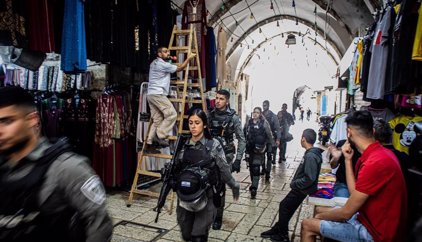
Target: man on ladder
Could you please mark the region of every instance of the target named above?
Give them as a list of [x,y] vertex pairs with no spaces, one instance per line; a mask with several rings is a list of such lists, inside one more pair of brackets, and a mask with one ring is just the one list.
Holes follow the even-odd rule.
[[149,105],[153,123],[148,134],[144,153],[160,153],[157,148],[170,146],[167,139],[176,121],[177,115],[176,111],[173,105],[167,97],[170,87],[170,74],[184,70],[188,64],[190,60],[194,58],[197,54],[190,54],[186,60],[180,66],[166,62],[170,56],[170,51],[165,47],[160,47],[157,52],[157,57],[150,65],[148,90],[147,93],[147,98]]
[[[229,91],[223,89],[218,91],[217,90],[216,98],[215,109],[210,112],[209,117],[209,122],[211,134],[213,137],[220,141],[224,151],[228,164],[232,166],[232,172],[234,171],[239,172],[241,160],[245,151],[246,146],[246,142],[241,123],[239,118],[234,110],[229,107],[230,94]],[[221,229],[223,213],[225,204],[225,185],[221,193],[221,206],[217,209],[217,214],[212,227],[215,231]],[[233,161],[235,153],[234,134],[238,142],[236,156],[234,163]]]

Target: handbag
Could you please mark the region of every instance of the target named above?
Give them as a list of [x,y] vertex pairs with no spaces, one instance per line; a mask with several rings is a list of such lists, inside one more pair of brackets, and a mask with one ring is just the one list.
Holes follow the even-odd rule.
[[288,131],[286,135],[284,135],[283,140],[285,142],[289,142],[293,140],[293,135],[290,133]]

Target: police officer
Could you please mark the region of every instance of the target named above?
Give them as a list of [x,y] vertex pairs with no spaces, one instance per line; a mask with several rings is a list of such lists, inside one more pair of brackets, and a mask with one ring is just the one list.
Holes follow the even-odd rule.
[[294,120],[293,116],[289,113],[287,112],[287,108],[288,108],[286,103],[282,103],[282,110],[277,113],[277,117],[279,121],[280,127],[280,138],[281,136],[279,147],[279,158],[278,163],[281,163],[282,161],[286,161],[286,153],[287,143],[288,141],[286,140],[288,133],[289,135],[289,130],[291,125],[294,125]]
[[265,173],[266,177],[267,182],[270,178],[271,164],[275,164],[275,159],[277,148],[280,142],[280,126],[276,115],[270,110],[269,109],[270,104],[268,100],[263,101],[263,116],[265,117],[269,124],[272,132],[273,138],[275,141],[275,145],[277,146],[272,147],[268,147],[267,154],[267,163],[264,162],[262,174]]
[[217,214],[217,207],[222,206],[219,194],[222,188],[226,184],[232,189],[235,202],[239,198],[240,186],[231,175],[230,166],[226,161],[224,152],[220,143],[216,139],[212,139],[207,128],[207,118],[206,113],[199,109],[195,109],[189,116],[188,120],[189,124],[189,128],[192,136],[184,145],[178,155],[178,160],[181,161],[178,170],[180,170],[176,184],[178,197],[178,205],[176,210],[178,223],[181,229],[183,239],[187,241],[200,242],[207,241],[209,230]]
[[89,166],[86,158],[69,151],[69,146],[66,142],[60,141],[53,145],[48,142],[46,138],[40,136],[40,118],[32,97],[28,92],[19,87],[5,87],[0,89],[0,193],[2,197],[0,201],[0,241],[30,241],[34,242],[51,241],[79,242],[83,241],[98,242],[110,241],[113,227],[105,206],[105,191],[99,178]]
[[[210,129],[212,137],[218,139],[222,144],[228,164],[232,166],[232,171],[240,172],[240,168],[241,160],[245,151],[246,143],[240,120],[235,111],[229,108],[230,92],[224,89],[217,91],[216,96],[215,109],[212,110],[209,115],[209,119]],[[218,210],[217,216],[213,224],[213,229],[218,231],[221,227],[225,202],[225,196],[223,190],[222,199],[222,205]],[[235,149],[234,138],[235,134],[237,141],[237,153]],[[235,158],[235,151],[237,156]]]
[[255,107],[252,114],[252,118],[250,119],[245,127],[245,131],[247,143],[247,149],[246,147],[247,157],[249,160],[249,166],[251,179],[252,183],[250,189],[252,200],[256,197],[259,179],[260,179],[260,169],[261,165],[265,162],[265,153],[268,147],[274,147],[274,139],[273,139],[270,126],[266,119],[263,117],[261,107]]

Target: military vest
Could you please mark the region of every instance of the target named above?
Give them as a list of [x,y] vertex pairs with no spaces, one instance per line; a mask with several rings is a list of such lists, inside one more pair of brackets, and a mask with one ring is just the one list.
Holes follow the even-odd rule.
[[210,155],[214,141],[209,139],[202,149],[195,149],[185,146],[183,153],[183,157],[179,164],[181,164],[179,173],[176,180],[176,188],[178,196],[184,208],[190,211],[195,212],[199,211],[205,207],[207,200],[209,189],[213,189],[213,192],[220,191],[223,184],[221,182],[220,173],[215,161]]
[[270,126],[271,131],[273,134],[275,138],[276,136],[276,128],[276,124],[274,124],[273,119],[274,113],[272,113],[269,109],[266,115],[264,115]]
[[218,140],[219,140],[226,154],[233,153],[235,152],[234,139],[233,135],[235,134],[235,129],[234,124],[232,120],[235,113],[234,109],[229,113],[225,111],[223,115],[217,114],[214,109],[210,114],[210,125],[209,123],[211,135]]
[[250,153],[256,145],[262,145],[266,143],[267,137],[265,130],[264,124],[264,120],[260,119],[256,124],[253,121],[253,119],[250,119],[248,123],[247,132],[247,149]]

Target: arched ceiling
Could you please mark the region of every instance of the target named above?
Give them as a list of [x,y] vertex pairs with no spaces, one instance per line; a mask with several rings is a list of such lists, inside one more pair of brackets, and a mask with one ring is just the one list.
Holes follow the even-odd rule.
[[[283,46],[289,32],[296,36],[296,40],[299,44],[305,33],[305,37],[324,50],[337,65],[354,38],[362,33],[373,21],[372,12],[382,4],[383,0],[204,0],[208,11],[208,24],[214,27],[216,35],[220,26],[227,32],[226,58],[232,69],[232,75],[236,81],[245,67],[261,47],[281,37],[279,41]],[[173,3],[182,9],[187,0],[173,0]]]
[[[342,56],[353,39],[356,36],[366,28],[373,20],[371,12],[381,4],[379,0],[267,0],[204,0],[209,14],[209,24],[215,27],[222,25],[228,33],[228,39],[233,38],[233,42],[229,41],[226,50],[227,58],[241,45],[252,45],[252,40],[248,35],[263,25],[273,22],[279,21],[280,30],[275,29],[272,31],[262,32],[261,36],[256,38],[267,39],[284,32],[295,30],[283,30],[283,26],[284,20],[293,20],[302,23],[307,26],[313,31],[324,37],[329,44],[333,46],[338,55]],[[186,0],[172,0],[175,4],[182,8]],[[253,42],[263,42],[258,39]],[[254,14],[251,19],[251,12]]]

